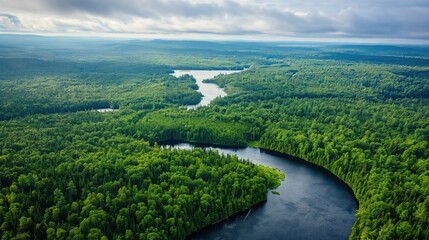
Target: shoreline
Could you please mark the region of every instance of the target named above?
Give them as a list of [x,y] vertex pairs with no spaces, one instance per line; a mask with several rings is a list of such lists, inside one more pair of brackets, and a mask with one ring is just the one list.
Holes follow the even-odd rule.
[[[167,141],[161,141],[156,143],[162,147],[170,145],[171,146],[182,143],[195,145],[193,146],[205,149],[203,148],[220,148],[232,150],[235,149],[243,149],[250,148],[257,149],[263,153],[284,158],[290,159],[291,161],[298,162],[306,166],[310,166],[317,169],[319,171],[324,175],[333,178],[347,191],[353,196],[353,200],[357,207],[356,211],[358,210],[360,205],[358,200],[352,188],[344,181],[332,172],[320,165],[311,162],[301,158],[277,151],[261,147],[250,146],[242,145],[236,146],[216,144],[204,143],[199,143],[187,141],[179,140],[171,140]],[[268,199],[262,202],[256,203],[247,209],[243,211],[238,212],[216,222],[206,226],[192,233],[185,238],[187,239],[191,239],[192,235],[200,232],[204,232],[203,230],[210,227],[223,223],[231,218],[235,216],[239,216],[246,213],[250,209],[259,207],[263,205]],[[267,192],[267,198],[269,193],[273,189],[269,189]],[[262,164],[266,166],[273,167],[266,164]]]

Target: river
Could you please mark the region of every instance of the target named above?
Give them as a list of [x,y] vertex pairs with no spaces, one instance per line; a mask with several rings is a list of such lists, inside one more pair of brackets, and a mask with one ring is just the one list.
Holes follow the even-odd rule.
[[[254,163],[266,165],[280,170],[285,173],[286,179],[277,190],[280,196],[269,192],[267,202],[252,208],[250,212],[246,212],[235,216],[215,225],[210,226],[191,235],[189,239],[241,239],[245,240],[278,239],[290,239],[294,240],[307,239],[348,239],[355,219],[355,214],[357,207],[357,202],[351,190],[339,179],[324,169],[307,162],[251,147],[242,148],[211,147],[200,145],[198,146],[219,151],[220,154],[233,154],[242,159],[248,159]],[[183,149],[192,149],[195,145],[187,143],[177,143],[166,146]]]
[[[190,239],[212,239],[216,240],[227,239],[259,240],[264,239],[284,239],[299,240],[316,239],[320,240],[331,239],[348,239],[354,222],[358,203],[350,189],[346,184],[325,169],[302,160],[295,159],[256,148],[215,148],[199,145],[205,148],[216,150],[223,154],[233,154],[243,159],[248,159],[257,164],[263,164],[278,169],[286,174],[286,179],[276,191],[281,194],[278,195],[268,192],[267,202],[254,207],[250,211],[235,216],[218,224],[210,226],[191,235]],[[186,71],[176,70],[173,75],[178,77],[186,73],[196,78],[199,90],[204,96],[201,102],[196,105],[187,106],[187,109],[195,109],[200,106],[205,106],[218,96],[226,96],[225,92],[215,84],[203,83],[204,79],[212,78],[221,73],[228,74],[240,71]],[[196,146],[188,143],[178,143],[167,146],[182,149],[191,149]]]
[[178,77],[188,74],[193,76],[196,80],[196,82],[199,87],[198,91],[203,95],[201,102],[195,105],[189,105],[185,107],[188,109],[195,109],[202,106],[206,106],[210,104],[216,97],[222,97],[228,95],[220,87],[215,84],[211,83],[204,83],[203,80],[214,78],[216,76],[222,74],[230,74],[240,72],[243,70],[174,70],[173,76]]

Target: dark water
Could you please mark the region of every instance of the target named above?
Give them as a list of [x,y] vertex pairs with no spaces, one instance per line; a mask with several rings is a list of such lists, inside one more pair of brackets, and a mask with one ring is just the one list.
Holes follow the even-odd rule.
[[[277,190],[281,195],[268,193],[268,201],[252,209],[245,219],[247,212],[233,217],[225,221],[202,230],[189,237],[192,239],[241,239],[248,240],[253,239],[257,240],[266,239],[290,239],[294,240],[305,239],[348,239],[353,224],[355,220],[355,214],[357,207],[357,203],[350,189],[340,180],[324,169],[302,161],[290,159],[284,156],[277,156],[256,148],[212,148],[223,154],[233,154],[241,158],[248,159],[255,163],[270,166],[283,171],[286,175],[286,179]],[[182,149],[192,149],[195,145],[185,143],[170,145]]]

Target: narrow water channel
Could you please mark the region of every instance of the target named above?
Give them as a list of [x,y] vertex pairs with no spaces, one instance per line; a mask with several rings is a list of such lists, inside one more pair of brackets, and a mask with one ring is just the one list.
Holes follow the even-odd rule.
[[[218,224],[211,226],[191,235],[189,239],[241,239],[245,240],[278,239],[290,239],[294,240],[305,239],[348,239],[354,222],[357,203],[352,192],[341,180],[322,168],[301,160],[293,159],[255,148],[215,148],[199,145],[201,147],[216,150],[221,154],[233,154],[242,159],[248,159],[254,163],[266,165],[278,169],[286,174],[286,179],[277,190],[280,194],[279,196],[269,192],[267,202],[254,207],[248,212],[238,215]],[[190,149],[196,146],[188,143],[177,143],[164,146],[182,149]]]
[[193,76],[196,80],[196,82],[199,87],[198,91],[203,95],[201,102],[195,105],[189,105],[185,107],[188,109],[195,109],[202,106],[206,106],[210,104],[216,97],[222,97],[228,95],[223,91],[224,90],[215,84],[202,82],[204,80],[213,78],[216,76],[222,74],[230,74],[234,73],[241,72],[241,70],[174,70],[173,76],[178,77],[188,74]]

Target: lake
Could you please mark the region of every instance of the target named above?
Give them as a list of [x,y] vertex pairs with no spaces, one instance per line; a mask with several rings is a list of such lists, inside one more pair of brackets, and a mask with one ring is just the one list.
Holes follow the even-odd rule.
[[[280,194],[279,196],[269,192],[267,202],[254,207],[250,211],[235,216],[215,225],[210,226],[191,235],[189,239],[241,239],[245,240],[278,239],[316,239],[320,240],[329,239],[348,239],[353,225],[358,204],[352,192],[345,183],[323,168],[301,160],[250,147],[243,148],[211,147],[203,145],[197,146],[218,151],[222,154],[233,154],[242,159],[248,159],[254,163],[266,165],[280,170],[285,173],[286,179],[277,190]],[[177,143],[163,146],[184,149],[193,149],[195,145],[187,143]]]

